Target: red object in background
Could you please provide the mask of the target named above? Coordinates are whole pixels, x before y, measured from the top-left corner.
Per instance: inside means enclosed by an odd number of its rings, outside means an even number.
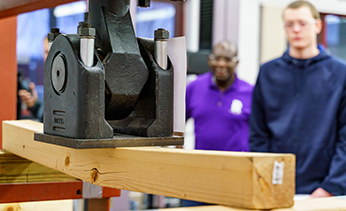
[[[11,120],[16,119],[16,111],[17,93],[17,72],[16,49],[16,41],[17,33],[16,35],[17,27],[17,16],[12,17],[0,19],[0,62],[1,66],[0,75],[0,120],[1,124],[0,129],[0,149],[2,149],[2,120]]]
[[[69,181],[67,182],[55,182],[33,183],[29,183],[5,184],[0,184],[0,203],[28,202],[33,201],[59,200],[68,199],[83,199],[83,181]],[[121,193],[120,189],[116,189],[104,187],[102,189],[102,198],[119,197]]]

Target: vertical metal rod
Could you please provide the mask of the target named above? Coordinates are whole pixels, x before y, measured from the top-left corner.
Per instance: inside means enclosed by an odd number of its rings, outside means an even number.
[[[155,59],[158,65],[163,69],[167,69],[167,41],[155,41]]]
[[[167,44],[169,37],[169,31],[161,28],[160,29],[154,31],[155,38],[154,41],[155,48],[154,53],[155,60],[159,66],[163,69],[167,69],[168,62],[167,59]]]
[[[86,66],[90,67],[93,65],[94,61],[94,38],[81,38],[80,41],[80,53],[81,59]]]
[[[84,15],[84,21],[79,23],[77,30],[80,37],[80,57],[82,61],[86,66],[90,67],[93,65],[94,61],[94,46],[96,31],[91,25],[88,21],[88,17],[89,13],[87,11]]]

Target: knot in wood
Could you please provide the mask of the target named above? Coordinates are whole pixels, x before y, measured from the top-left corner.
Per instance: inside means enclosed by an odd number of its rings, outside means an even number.
[[[20,206],[18,205],[13,205],[9,206],[2,210],[5,211],[21,211],[22,210]]]
[[[95,183],[98,179],[99,175],[99,170],[98,172],[97,168],[93,168],[91,171],[91,183]]]
[[[70,162],[70,157],[68,156],[66,156],[65,161],[65,166],[69,166]]]

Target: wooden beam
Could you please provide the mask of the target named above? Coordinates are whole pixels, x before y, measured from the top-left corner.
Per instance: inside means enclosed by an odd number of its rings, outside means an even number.
[[[53,0],[16,0],[12,1],[6,0],[0,0],[0,18],[2,18],[17,15],[23,13],[32,11],[45,8],[51,8],[59,5],[74,2],[79,0],[57,0],[51,1]]]
[[[295,201],[294,207],[288,208],[273,209],[270,211],[337,211],[346,210],[346,200],[342,200],[337,198],[333,198],[332,197],[328,198],[319,198],[313,199],[299,200]],[[253,210],[237,208],[228,207],[224,206],[213,205],[211,206],[188,207],[177,208],[161,209],[157,210],[160,211],[211,211],[209,210],[216,211],[262,211],[257,209]]]
[[[49,182],[66,181],[70,181],[77,180],[76,178],[72,177],[61,172],[31,161],[20,157],[6,151],[0,150],[0,184],[8,183],[17,183],[40,182]]]
[[[48,211],[46,210],[53,211],[62,211],[60,210],[67,211],[73,211],[73,201],[71,200],[58,200],[60,201],[55,201],[35,202],[16,203],[4,204],[0,204],[0,210],[3,211]]]
[[[0,192],[7,194],[0,194],[0,203],[6,203],[50,200],[73,199],[79,199],[93,197],[92,195],[82,193],[85,191],[90,192],[90,188],[84,189],[84,183],[76,178],[56,170],[47,167],[29,160],[22,158],[4,150],[0,150]],[[106,200],[90,200],[91,203],[102,201],[106,206],[108,198],[120,196],[120,190],[106,187],[102,187],[102,197]]]
[[[20,156],[86,181],[98,185],[140,192],[156,194],[211,203],[254,209],[268,209],[292,206],[295,187],[295,156],[291,154],[278,154],[256,153],[209,151],[175,149],[152,147],[142,147],[107,149],[87,149],[79,150],[33,141],[34,132],[43,132],[43,124],[32,121],[4,121],[3,126],[3,148]],[[273,166],[275,162],[284,162],[284,172],[282,185],[272,184]]]

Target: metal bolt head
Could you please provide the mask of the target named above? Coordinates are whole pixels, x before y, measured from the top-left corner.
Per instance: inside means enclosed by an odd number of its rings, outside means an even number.
[[[55,34],[60,34],[59,28],[51,28],[51,32]]]
[[[140,7],[150,7],[150,0],[138,0],[137,2],[137,6]]]
[[[47,37],[49,42],[55,41],[54,40],[59,34],[61,34],[59,30],[59,28],[51,28],[51,32],[49,32]]]
[[[81,36],[93,36],[93,38],[96,34],[96,32],[95,28],[92,28],[90,24],[81,24],[79,28],[78,26],[78,34]]]
[[[54,33],[50,32],[49,32],[47,37],[48,41],[49,42],[53,42],[55,38]]]
[[[161,28],[160,28],[156,30],[155,29],[154,36],[155,40],[160,40],[169,39],[169,31]]]

